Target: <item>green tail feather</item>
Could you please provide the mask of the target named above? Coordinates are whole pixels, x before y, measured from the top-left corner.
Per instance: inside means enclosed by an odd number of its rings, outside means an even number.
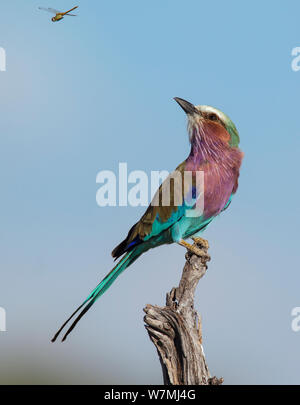
[[[98,285],[90,294],[86,299],[67,320],[61,327],[55,335],[52,340],[53,343],[64,328],[74,316],[78,313],[81,308],[83,309],[74,321],[63,337],[62,341],[66,340],[67,337],[74,328],[79,321],[83,316],[91,307],[95,302],[112,284],[119,275],[132,263],[140,256],[142,252],[138,252],[134,249],[126,254],[110,272],[105,277]]]

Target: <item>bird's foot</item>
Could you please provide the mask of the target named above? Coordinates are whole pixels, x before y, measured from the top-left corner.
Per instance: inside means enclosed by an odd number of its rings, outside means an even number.
[[[181,246],[185,247],[189,252],[196,255],[197,256],[205,259],[209,257],[208,254],[199,247],[197,245],[198,243],[194,242],[197,244],[192,245],[189,243],[183,240],[182,240],[178,242]],[[206,246],[201,245],[203,246],[201,247],[207,248],[208,244],[206,240],[201,240],[206,242]],[[201,246],[200,244],[199,242],[199,246]],[[200,237],[199,239],[201,239]]]
[[[193,240],[195,244],[201,248],[208,249],[209,249],[209,245],[208,241],[200,237],[192,237],[191,239]]]

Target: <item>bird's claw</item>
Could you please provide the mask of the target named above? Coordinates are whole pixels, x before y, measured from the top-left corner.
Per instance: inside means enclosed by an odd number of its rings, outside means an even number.
[[[208,241],[200,237],[192,237],[191,239],[193,240],[195,244],[201,248],[208,249],[209,249],[209,245]]]
[[[208,261],[210,258],[208,254],[203,250],[199,247],[200,245],[201,246],[199,242],[199,245],[195,243],[196,244],[192,245],[187,242],[183,240],[182,239],[179,243],[179,244],[187,249],[189,253],[194,254],[199,257],[200,257],[206,261]],[[205,248],[206,249],[208,245],[207,241],[201,238],[198,239],[200,239],[205,242],[206,242],[206,246],[203,246],[203,244],[202,244],[203,248]]]

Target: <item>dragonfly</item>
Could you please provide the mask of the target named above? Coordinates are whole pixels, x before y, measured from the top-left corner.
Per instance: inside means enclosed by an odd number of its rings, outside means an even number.
[[[39,7],[39,9],[50,12],[51,13],[56,15],[50,19],[54,22],[56,22],[61,20],[65,17],[63,16],[77,16],[74,14],[70,14],[70,12],[78,8],[78,6],[76,6],[71,9],[65,12],[63,12],[56,10],[52,8],[49,8]]]

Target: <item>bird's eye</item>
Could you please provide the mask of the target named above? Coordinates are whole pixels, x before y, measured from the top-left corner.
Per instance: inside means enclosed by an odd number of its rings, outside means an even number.
[[[208,115],[208,119],[212,120],[213,121],[217,121],[218,119],[217,115],[213,113],[212,113]]]

